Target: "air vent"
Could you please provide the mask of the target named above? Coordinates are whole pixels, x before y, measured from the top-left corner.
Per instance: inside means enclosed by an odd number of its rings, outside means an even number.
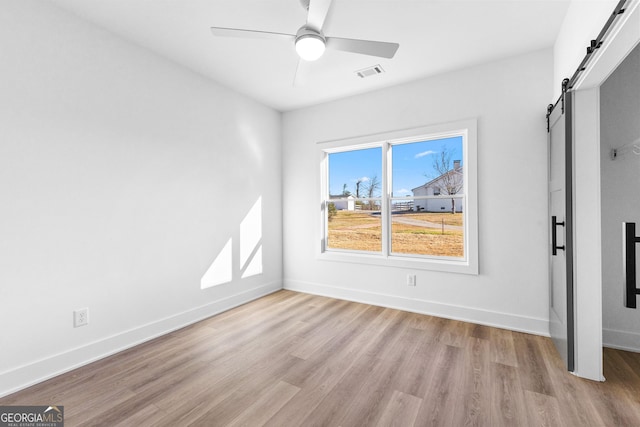
[[[377,65],[356,71],[356,73],[360,78],[364,78],[383,73],[384,71],[380,65]]]

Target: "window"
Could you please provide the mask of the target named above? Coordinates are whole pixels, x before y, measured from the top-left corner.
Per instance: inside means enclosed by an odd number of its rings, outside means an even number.
[[[468,121],[373,136],[319,144],[321,164],[321,234],[320,257],[326,259],[477,274],[476,121]]]

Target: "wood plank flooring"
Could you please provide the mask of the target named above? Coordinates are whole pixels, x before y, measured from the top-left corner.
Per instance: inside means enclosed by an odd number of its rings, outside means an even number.
[[[64,405],[66,426],[465,426],[640,426],[640,354],[604,349],[606,383],[599,383],[581,379],[566,372],[549,338],[288,291],[281,291],[1,399],[0,405]]]

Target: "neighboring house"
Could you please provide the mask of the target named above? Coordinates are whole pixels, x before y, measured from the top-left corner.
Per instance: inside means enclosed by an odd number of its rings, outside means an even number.
[[[345,197],[345,195],[330,195],[330,200],[335,206],[337,210],[342,210],[355,211],[355,198],[352,194]]]
[[[460,160],[455,160],[453,169],[422,185],[411,190],[414,196],[437,196],[460,195],[464,194],[463,181],[463,169],[460,164]],[[463,198],[457,198],[441,197],[443,198],[425,199],[419,199],[414,201],[415,210],[430,212],[442,212],[451,211],[453,207],[455,212],[462,212],[464,208]]]

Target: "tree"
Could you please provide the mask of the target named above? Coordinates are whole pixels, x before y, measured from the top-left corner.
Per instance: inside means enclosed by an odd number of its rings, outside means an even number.
[[[345,182],[343,185],[342,195],[345,196],[350,196],[351,194],[351,192],[347,189],[347,185]]]
[[[362,178],[359,178],[356,183],[356,198],[360,198],[360,187],[363,181]]]
[[[337,213],[337,209],[334,203],[332,202],[331,201],[328,205],[328,211],[327,209],[328,216],[328,220],[330,221],[335,217]]]
[[[366,197],[371,199],[378,196],[378,190],[380,189],[381,185],[377,175],[373,175],[366,184],[365,189]],[[370,210],[373,210],[373,201],[369,199],[368,204]]]
[[[436,157],[433,162],[433,167],[439,175],[441,193],[448,195],[454,195],[460,192],[463,188],[464,180],[459,161],[452,161],[452,152],[444,145],[439,156]],[[455,213],[455,198],[451,198],[452,207],[450,212]]]

